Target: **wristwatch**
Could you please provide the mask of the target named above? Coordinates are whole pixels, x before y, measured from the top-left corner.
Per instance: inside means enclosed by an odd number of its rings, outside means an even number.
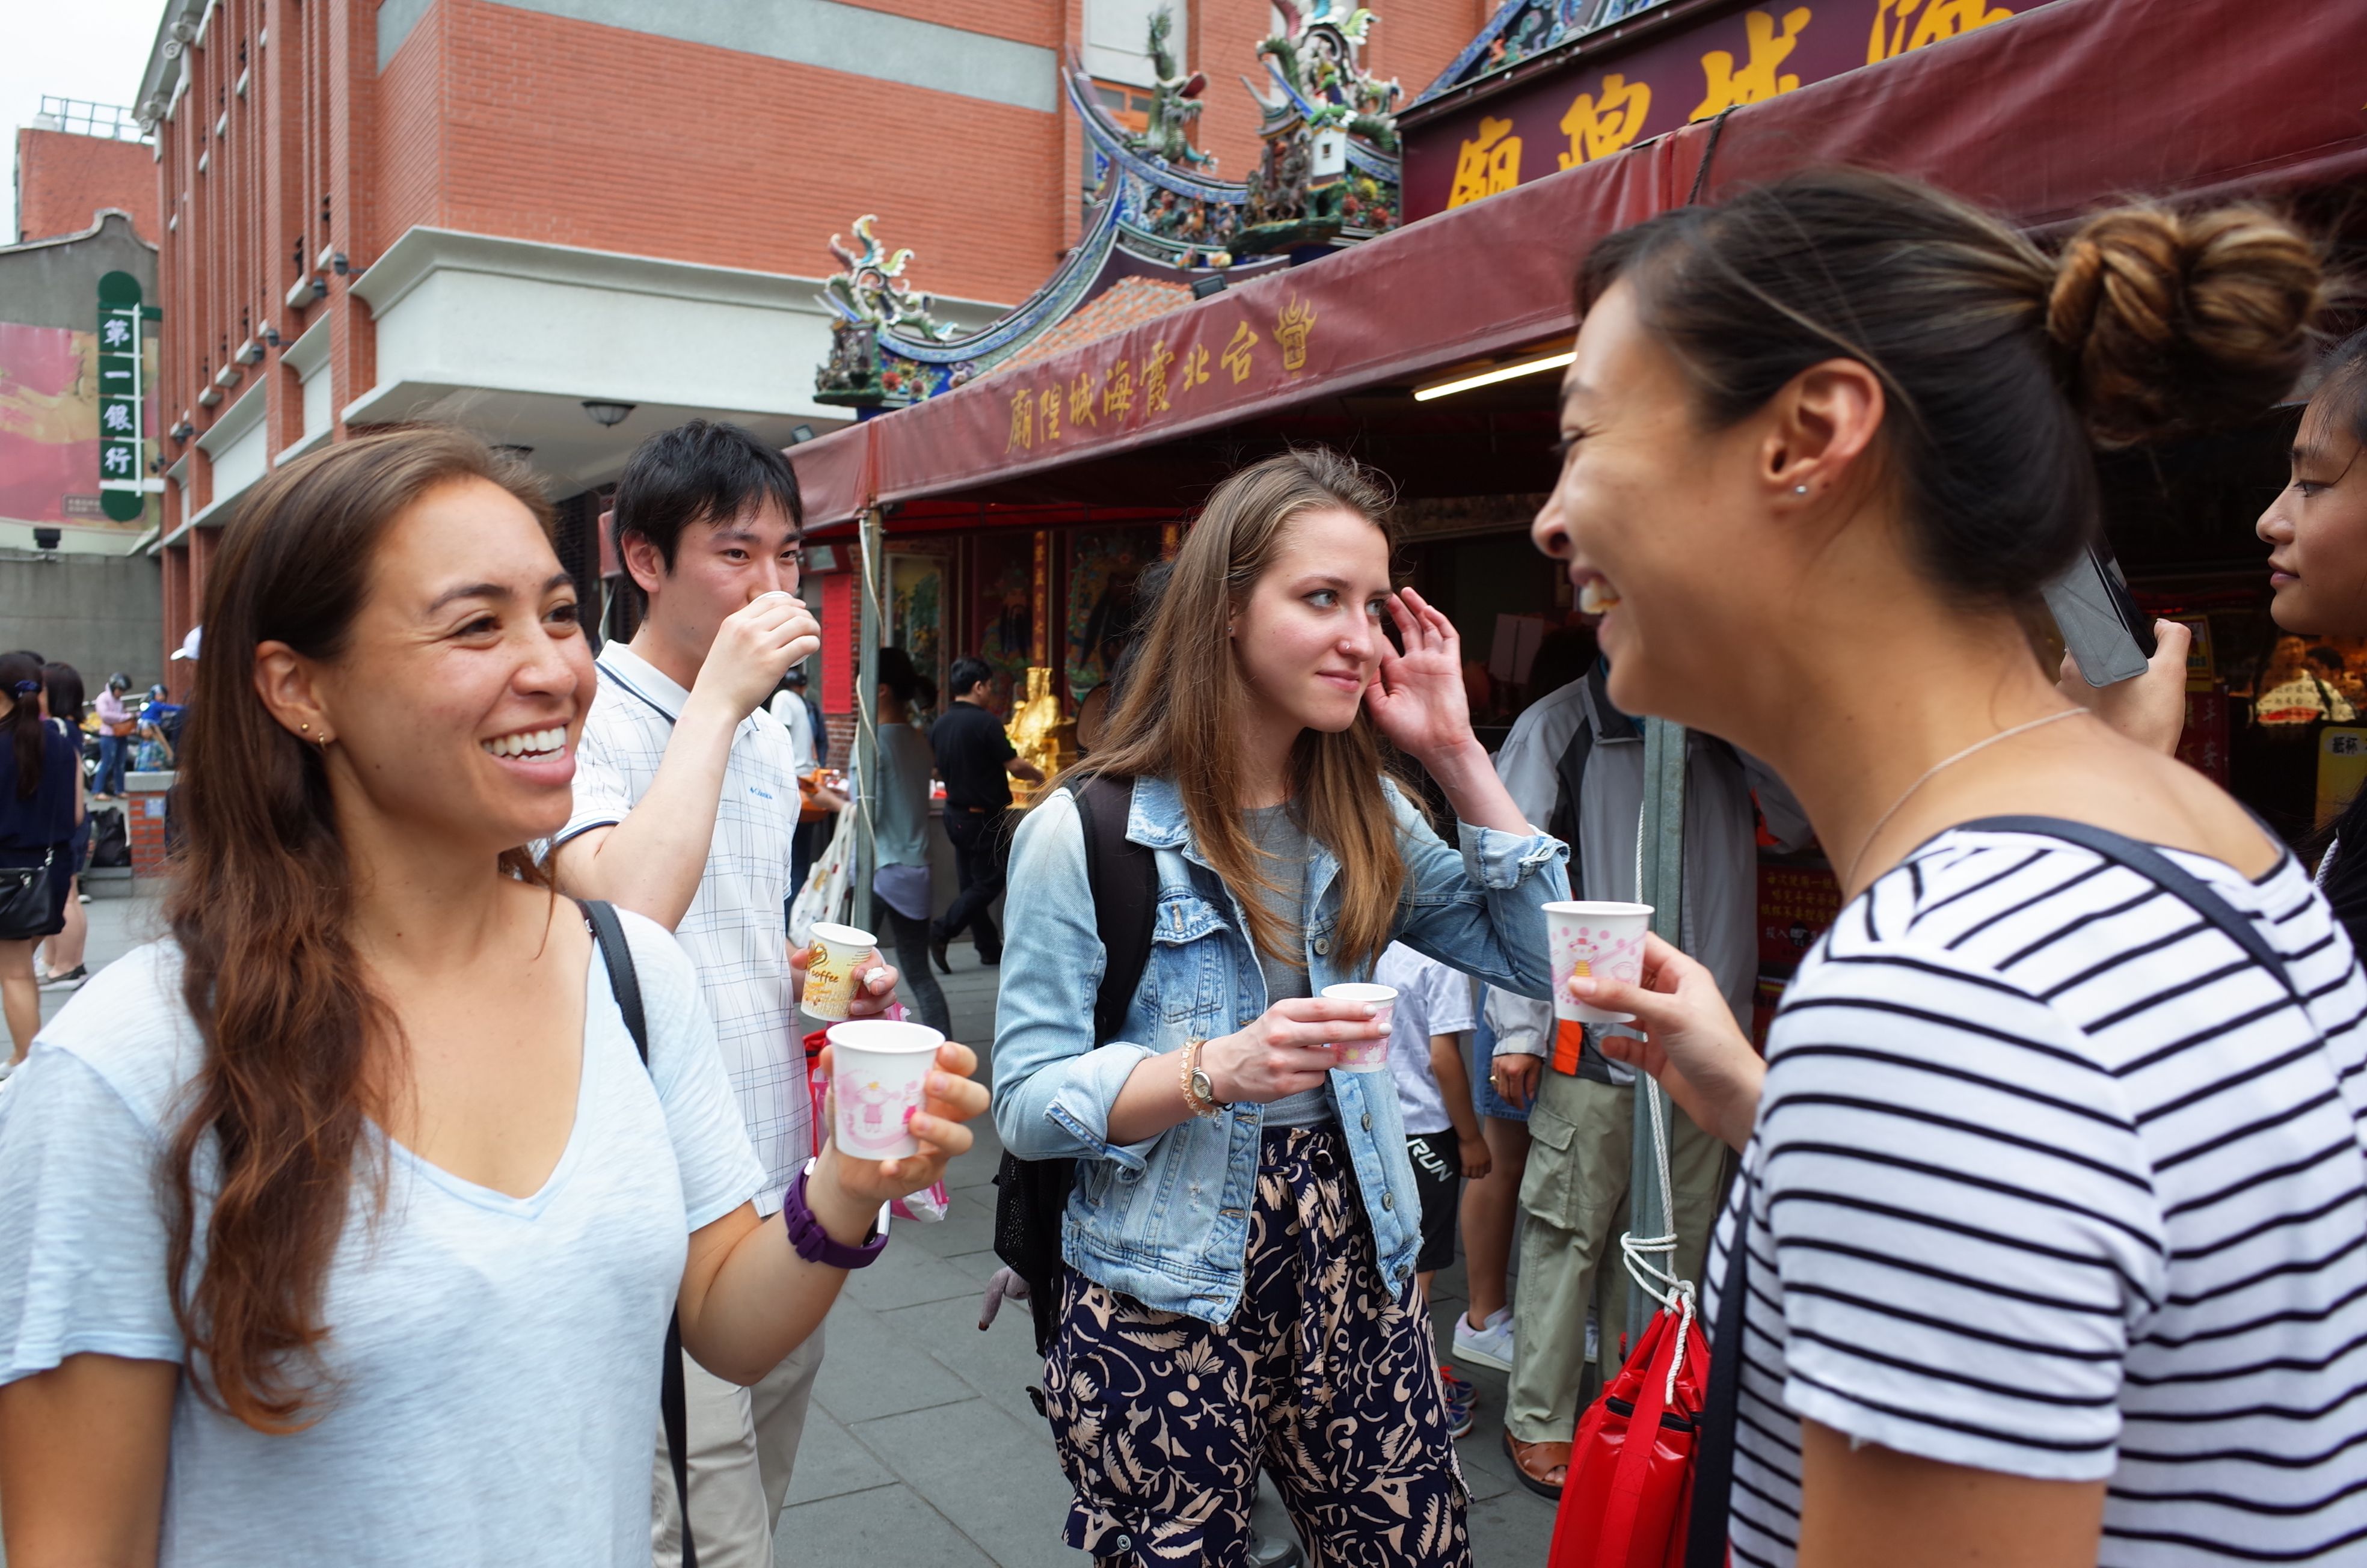
[[[1195,1116],[1206,1118],[1217,1116],[1227,1108],[1226,1103],[1216,1100],[1212,1082],[1201,1063],[1202,1053],[1207,1042],[1205,1038],[1195,1037],[1187,1040],[1184,1049],[1182,1080],[1183,1095]]]
[[[863,1246],[850,1247],[833,1240],[807,1203],[806,1190],[811,1162],[800,1171],[785,1195],[782,1214],[793,1249],[801,1259],[829,1267],[848,1269],[865,1268],[877,1259],[888,1240],[883,1227],[876,1222]]]

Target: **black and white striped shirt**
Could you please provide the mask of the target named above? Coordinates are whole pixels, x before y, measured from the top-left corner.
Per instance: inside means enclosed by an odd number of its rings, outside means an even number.
[[[1804,964],[1772,1029],[1762,1107],[1736,1190],[1750,1201],[1747,1337],[1731,1522],[1736,1563],[1791,1564],[1799,1525],[1800,1419],[1935,1461],[2028,1477],[2110,1482],[2101,1562],[2146,1565],[2367,1558],[2367,989],[2348,938],[2290,855],[2258,883],[2199,855],[2173,856],[2259,928],[2308,1003],[2305,1021],[2282,985],[2180,897],[2087,850],[2032,834],[1954,831],[1935,840],[1852,903]],[[1722,1214],[1705,1278],[1724,1280],[1740,1197]]]

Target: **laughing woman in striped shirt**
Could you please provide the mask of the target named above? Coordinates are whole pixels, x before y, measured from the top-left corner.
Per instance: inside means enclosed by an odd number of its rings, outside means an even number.
[[[2051,256],[1986,215],[1916,185],[1829,172],[1666,215],[1598,246],[1579,281],[1583,321],[1561,407],[1568,463],[1535,532],[1603,618],[1614,703],[1707,728],[1773,763],[1809,810],[1851,900],[1786,995],[1762,1066],[1699,965],[1658,947],[1641,988],[1578,981],[1591,1001],[1638,1013],[1651,1039],[1619,1046],[1744,1157],[1707,1269],[1711,1315],[1740,1245],[1742,1371],[1728,1534],[1736,1563],[1839,1565],[2285,1562],[2367,1553],[2367,1174],[2362,981],[2350,943],[2300,864],[2205,779],[2070,703],[2033,659],[2022,614],[2092,537],[2098,505],[2092,450],[2261,412],[2292,387],[2323,288],[2313,246],[2270,214],[2125,209],[2094,217]],[[2098,827],[2122,836],[2120,852],[2169,862],[2166,881],[2078,840]]]

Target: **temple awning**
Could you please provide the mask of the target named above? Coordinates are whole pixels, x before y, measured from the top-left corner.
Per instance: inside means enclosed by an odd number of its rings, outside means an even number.
[[[2367,175],[2367,5],[2326,6],[2312,0],[2060,0],[1999,25],[1782,95],[1667,136],[1429,219],[1309,265],[1265,275],[1168,314],[791,449],[815,527],[849,520],[869,504],[891,508],[890,531],[993,522],[1032,525],[1175,510],[1188,501],[1151,447],[1206,443],[1226,428],[1354,403],[1355,394],[1550,341],[1574,328],[1569,285],[1578,259],[1601,236],[1686,200],[1715,135],[1704,197],[1820,162],[1864,164],[1932,181],[2041,230],[2114,197],[2299,191]],[[1476,417],[1431,404],[1433,421]]]

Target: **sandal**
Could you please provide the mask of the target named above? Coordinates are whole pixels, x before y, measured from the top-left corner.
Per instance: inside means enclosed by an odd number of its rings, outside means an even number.
[[[1570,1442],[1522,1442],[1506,1430],[1503,1436],[1503,1447],[1514,1468],[1516,1478],[1529,1492],[1558,1503],[1566,1482],[1572,1447]]]

